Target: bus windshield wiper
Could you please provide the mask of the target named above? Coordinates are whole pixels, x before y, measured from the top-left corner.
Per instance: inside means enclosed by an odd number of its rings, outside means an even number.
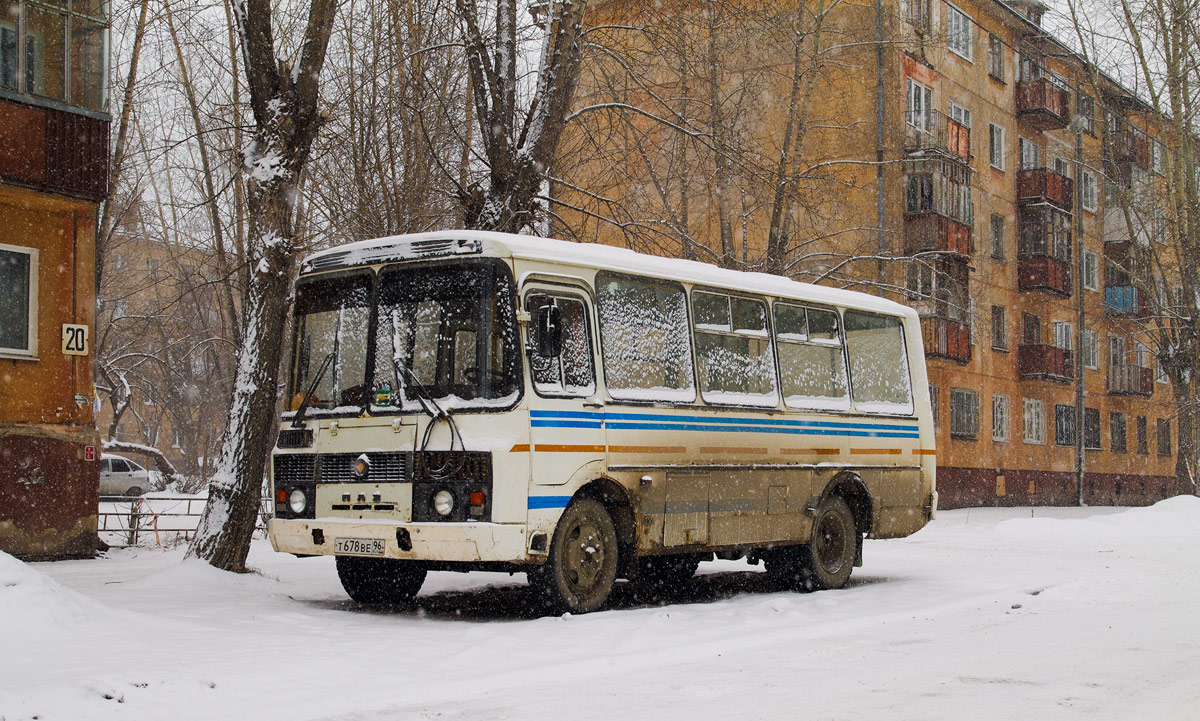
[[[405,380],[404,385],[412,389],[414,395],[425,412],[433,418],[445,417],[449,415],[437,404],[432,395],[420,382],[413,371],[393,356],[392,361],[395,378],[399,384],[403,376]],[[434,410],[430,410],[426,403],[432,406]]]
[[[305,427],[304,417],[316,388],[316,387],[328,369],[334,358],[335,353],[331,352],[324,359],[318,371],[310,384],[291,424],[292,428],[301,428]]]

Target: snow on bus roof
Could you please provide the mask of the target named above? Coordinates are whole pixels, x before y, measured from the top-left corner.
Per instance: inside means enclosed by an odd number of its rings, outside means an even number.
[[[772,295],[878,311],[893,314],[916,314],[913,310],[901,304],[865,293],[800,282],[772,274],[725,269],[702,262],[648,255],[623,248],[593,243],[573,242],[530,236],[471,230],[452,230],[392,236],[349,243],[315,253],[305,258],[301,267],[308,271],[336,258],[336,266],[342,267],[420,257],[420,253],[408,251],[412,244],[424,241],[479,241],[493,253],[523,260],[535,260],[567,265],[605,269],[733,289],[750,289]]]

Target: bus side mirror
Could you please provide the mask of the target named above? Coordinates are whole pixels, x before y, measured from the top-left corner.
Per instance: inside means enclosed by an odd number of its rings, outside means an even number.
[[[557,357],[561,354],[563,344],[561,318],[561,311],[557,306],[547,305],[540,308],[537,315],[537,352],[539,356],[550,358]]]

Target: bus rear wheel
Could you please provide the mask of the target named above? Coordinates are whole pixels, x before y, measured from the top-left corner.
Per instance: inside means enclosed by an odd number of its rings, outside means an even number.
[[[604,604],[615,582],[618,566],[618,546],[615,526],[606,508],[594,499],[583,498],[572,501],[565,510],[555,530],[546,562],[528,573],[529,581],[535,591],[553,612],[587,613],[598,609]]]
[[[419,591],[427,575],[427,568],[412,561],[391,559],[336,556],[336,565],[339,578],[344,589],[353,600],[360,603],[401,603],[411,601]]]
[[[767,573],[779,587],[808,591],[842,588],[846,584],[852,572],[857,551],[857,531],[852,513],[843,498],[832,496],[827,498],[818,506],[811,539],[805,545],[776,549],[765,557]]]

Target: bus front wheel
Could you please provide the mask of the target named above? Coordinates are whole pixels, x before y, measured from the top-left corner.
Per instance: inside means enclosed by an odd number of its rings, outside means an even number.
[[[530,584],[554,612],[586,613],[599,609],[608,597],[616,578],[618,566],[618,546],[615,525],[606,508],[597,500],[585,498],[572,501],[565,510],[556,527],[546,562],[528,573]]]
[[[427,569],[416,562],[392,559],[336,556],[336,567],[341,584],[352,600],[361,603],[400,603],[411,601],[418,592],[427,575]]]
[[[857,550],[857,532],[852,512],[844,500],[836,495],[827,498],[818,506],[811,539],[804,545],[776,549],[765,558],[767,574],[781,587],[807,591],[842,588],[848,580],[852,572]]]

